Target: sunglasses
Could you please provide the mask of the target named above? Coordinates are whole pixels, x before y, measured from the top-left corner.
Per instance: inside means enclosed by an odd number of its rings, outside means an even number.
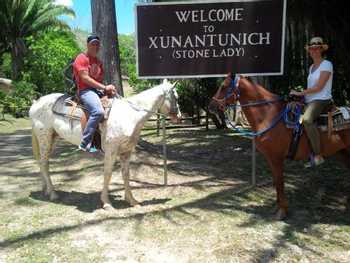
[[[316,49],[321,49],[321,47],[319,46],[311,46],[307,49],[318,50]]]
[[[321,42],[313,42],[308,44],[311,46],[316,45],[323,45],[323,43]]]

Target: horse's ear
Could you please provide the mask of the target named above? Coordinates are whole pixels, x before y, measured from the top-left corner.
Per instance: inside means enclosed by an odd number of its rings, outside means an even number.
[[[169,83],[168,82],[168,80],[166,78],[163,80],[163,84]]]

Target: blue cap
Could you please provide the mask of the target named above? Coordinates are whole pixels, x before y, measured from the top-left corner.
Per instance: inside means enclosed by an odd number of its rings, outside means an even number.
[[[89,35],[87,38],[87,43],[92,43],[90,42],[96,41],[100,42],[100,38],[96,35]]]

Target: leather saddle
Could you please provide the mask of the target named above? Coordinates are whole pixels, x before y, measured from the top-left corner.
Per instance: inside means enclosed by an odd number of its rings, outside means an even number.
[[[337,107],[332,101],[322,112],[316,121],[318,128],[322,131],[328,131],[328,135],[330,136],[332,132],[346,129],[350,128],[350,107]],[[288,103],[289,108],[294,109],[298,106],[304,109],[304,102],[297,98],[292,97]],[[293,116],[295,111],[291,110],[289,114],[291,119],[295,121],[301,121],[294,119],[301,116]],[[288,128],[293,128],[292,126]]]
[[[328,132],[329,137],[333,134],[331,133],[342,130],[350,129],[350,108],[346,107],[336,107],[333,102],[326,107],[317,119],[316,122],[319,130],[323,132]],[[285,120],[287,128],[293,128],[293,133],[289,148],[289,151],[287,156],[289,159],[293,159],[297,151],[301,135],[303,134],[303,127],[301,119],[300,121],[301,114],[296,114],[297,112],[301,113],[301,111],[295,110],[298,107],[304,108],[303,102],[298,99],[296,100],[291,99],[288,103],[287,108],[291,109],[287,114],[287,120],[288,118],[292,121],[289,122]],[[288,126],[288,123],[292,123],[295,125]]]
[[[52,112],[57,115],[64,117],[69,121],[71,129],[73,126],[73,120],[80,121],[81,125],[82,131],[85,129],[89,116],[89,114],[85,107],[81,103],[77,95],[73,96],[66,94],[64,94],[57,99],[52,108]],[[102,105],[104,109],[104,118],[100,121],[102,122],[108,119],[112,103],[112,99],[111,99],[106,96],[102,96],[100,99]],[[96,147],[97,149],[101,149],[101,133],[98,128],[95,133],[92,145]]]

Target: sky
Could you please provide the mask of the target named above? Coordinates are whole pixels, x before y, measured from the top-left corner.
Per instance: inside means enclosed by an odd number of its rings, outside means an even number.
[[[79,28],[91,32],[91,11],[90,0],[56,0],[56,3],[64,5],[69,7],[73,9],[77,16],[74,19],[66,17],[62,18],[73,28]],[[115,3],[117,15],[117,26],[119,34],[130,34],[135,32],[134,13],[134,5],[139,1],[135,0],[115,0]]]

